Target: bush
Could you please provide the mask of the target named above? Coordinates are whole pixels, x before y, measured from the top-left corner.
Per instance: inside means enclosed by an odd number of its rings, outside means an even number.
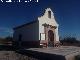
[[[74,37],[67,37],[62,40],[59,41],[62,43],[72,43],[70,44],[75,43],[79,43],[79,41]]]

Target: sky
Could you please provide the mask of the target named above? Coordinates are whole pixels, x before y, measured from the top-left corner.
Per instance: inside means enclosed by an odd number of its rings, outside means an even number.
[[[14,27],[27,23],[34,20],[38,17],[42,15],[43,15],[44,12],[46,8],[51,8],[54,13],[55,18],[59,25],[59,33],[60,37],[71,36],[73,36],[77,38],[78,39],[80,39],[80,0],[38,0],[38,1],[39,2],[35,2],[33,1],[37,1],[37,0],[31,0],[31,2],[23,2],[26,0],[22,0],[22,2],[16,2],[16,0],[12,0],[12,2],[6,2],[7,1],[9,0],[2,0],[5,1],[3,2],[0,0],[0,37],[4,37],[3,38],[8,36],[12,36],[14,31],[13,30]]]

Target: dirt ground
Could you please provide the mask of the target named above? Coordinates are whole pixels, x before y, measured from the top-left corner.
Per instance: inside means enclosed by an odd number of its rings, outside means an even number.
[[[16,56],[16,53],[13,51],[0,51],[0,60],[15,60]]]
[[[66,59],[67,60],[74,60],[74,58],[76,55],[80,55],[80,47],[66,46],[64,47],[59,47],[55,48],[57,47],[53,48],[34,48],[26,49],[26,51],[29,50],[41,52],[52,54],[55,54],[64,56]],[[0,51],[0,60],[39,60],[35,58],[31,58],[25,55],[17,53],[14,51]]]

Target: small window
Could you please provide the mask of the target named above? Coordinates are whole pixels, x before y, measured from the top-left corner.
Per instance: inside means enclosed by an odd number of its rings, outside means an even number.
[[[22,35],[20,33],[19,38],[18,42],[19,41],[22,41]]]
[[[48,11],[48,17],[51,18],[51,11]]]

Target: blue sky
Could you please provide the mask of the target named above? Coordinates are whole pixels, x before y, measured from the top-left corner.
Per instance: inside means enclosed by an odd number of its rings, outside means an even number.
[[[80,1],[78,0],[39,0],[39,2],[37,3],[33,2],[32,4],[32,2],[28,3],[21,2],[19,3],[15,2],[14,4],[14,2],[10,3],[2,2],[4,3],[0,2],[0,37],[12,36],[13,34],[13,27],[15,27],[21,25],[30,21],[36,20],[35,19],[39,16],[40,16],[44,13],[44,9],[47,9],[45,8],[50,7],[53,11],[54,12],[56,21],[58,22],[60,26],[59,27],[59,33],[61,37],[69,36],[69,35],[77,37],[79,40],[80,38]],[[3,0],[5,1],[7,0]],[[11,0],[13,1],[15,0]],[[32,0],[34,1],[36,0]]]

